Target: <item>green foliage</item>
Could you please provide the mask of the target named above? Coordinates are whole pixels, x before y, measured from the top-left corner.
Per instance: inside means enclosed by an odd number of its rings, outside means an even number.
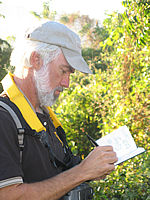
[[[1,17],[4,18],[6,17],[4,15],[0,13],[0,19]],[[2,4],[1,0],[0,3],[1,4]]]
[[[7,68],[8,70],[10,62],[9,60],[12,49],[10,45],[7,41],[0,39],[0,82],[6,74],[7,72]],[[0,83],[0,92],[2,91],[2,87]]]
[[[150,109],[150,86],[149,82],[150,78],[150,52],[149,46],[150,42],[149,37],[149,14],[148,10],[149,2],[137,0],[127,1],[123,3],[126,5],[127,9],[124,14],[113,13],[104,21],[102,29],[97,26],[88,29],[96,39],[92,41],[95,44],[83,50],[83,55],[95,74],[88,76],[77,72],[72,78],[69,90],[64,92],[60,99],[60,104],[56,110],[67,134],[69,143],[72,147],[73,152],[81,156],[85,157],[93,148],[86,137],[86,132],[96,139],[104,135],[109,133],[120,126],[124,125],[128,126],[138,146],[142,146],[146,149],[146,153],[138,156],[126,162],[120,166],[104,181],[96,181],[91,183],[94,188],[95,194],[94,199],[99,200],[99,199],[140,200],[150,199],[150,172],[149,168],[150,164],[150,128],[149,123]],[[102,67],[102,64],[107,67]]]
[[[138,156],[138,158],[135,158],[130,161],[126,162],[122,168],[122,166],[118,166],[115,172],[114,172],[110,175],[104,180],[97,182],[96,181],[92,183],[92,186],[97,188],[95,191],[95,198],[93,199],[100,200],[98,199],[106,200],[104,199],[125,200],[145,200],[150,194],[149,184],[149,180],[150,180],[145,172],[145,169],[143,159],[144,156]]]
[[[37,18],[40,20],[41,19],[48,19],[54,21],[56,16],[56,11],[52,11],[50,8],[52,0],[48,0],[48,1],[43,2],[43,9],[41,13],[38,13],[34,11],[31,11],[31,15],[32,14]]]
[[[91,135],[95,140],[109,133],[120,126],[124,125],[128,126],[138,146],[142,146],[146,149],[145,153],[127,161],[122,165],[117,167],[115,171],[104,180],[90,182],[94,189],[94,200],[111,200],[146,200],[150,199],[150,172],[149,168],[150,164],[150,128],[149,124],[150,108],[150,87],[149,83],[150,77],[149,70],[150,72],[150,29],[149,31],[150,23],[149,0],[126,0],[123,3],[127,9],[122,15],[115,12],[109,15],[103,22],[103,26],[99,26],[98,22],[86,16],[82,16],[77,13],[61,16],[60,21],[78,31],[82,37],[82,41],[85,47],[82,52],[85,59],[93,72],[93,75],[88,75],[77,72],[72,76],[70,88],[63,93],[58,103],[54,108],[67,134],[68,141],[74,153],[80,155],[83,159],[93,148],[88,140],[85,133]],[[9,65],[9,58],[11,50],[10,46],[6,41],[0,40],[0,78],[2,79]],[[49,0],[43,4],[43,10],[40,14],[33,12],[34,15],[40,19],[45,18],[55,21],[56,12],[51,12]]]

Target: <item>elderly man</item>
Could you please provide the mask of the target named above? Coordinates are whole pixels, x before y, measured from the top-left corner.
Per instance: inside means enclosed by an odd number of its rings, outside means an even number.
[[[0,199],[3,200],[27,199],[32,200],[48,200],[63,199],[63,196],[77,186],[86,181],[90,180],[103,178],[115,169],[114,163],[118,160],[111,146],[96,147],[86,158],[80,162],[71,152],[66,141],[64,132],[59,121],[57,119],[49,106],[53,105],[63,88],[68,88],[70,75],[76,70],[86,73],[91,73],[90,69],[82,57],[81,52],[80,40],[78,36],[64,25],[54,22],[47,22],[39,26],[28,30],[23,40],[17,45],[12,54],[11,58],[12,64],[16,66],[15,75],[9,74],[2,80],[4,91],[1,98],[2,103],[0,109]],[[10,114],[3,103],[10,105],[16,110],[18,116],[23,118],[23,128],[22,141],[21,146],[17,127],[13,119],[15,114]]]

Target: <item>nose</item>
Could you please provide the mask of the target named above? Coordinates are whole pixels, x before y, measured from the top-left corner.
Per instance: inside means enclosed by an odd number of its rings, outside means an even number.
[[[69,75],[64,76],[61,81],[61,86],[67,88],[69,88],[70,77],[70,73]]]

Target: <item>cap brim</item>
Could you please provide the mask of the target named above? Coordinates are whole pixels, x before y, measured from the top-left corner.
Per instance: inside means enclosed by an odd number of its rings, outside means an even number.
[[[89,68],[89,67],[83,58],[82,55],[81,56],[78,52],[70,50],[70,49],[65,48],[61,47],[61,48],[66,59],[70,66],[76,70],[77,70],[84,73],[92,74],[92,72]]]

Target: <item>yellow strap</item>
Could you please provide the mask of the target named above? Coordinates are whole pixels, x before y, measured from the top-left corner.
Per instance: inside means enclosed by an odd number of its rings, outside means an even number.
[[[30,126],[30,127],[38,132],[44,130],[46,130],[44,126],[42,125],[40,121],[37,117],[35,112],[33,111],[31,107],[28,103],[24,96],[19,90],[15,84],[14,79],[13,81],[13,76],[10,72],[2,81],[3,86],[5,91],[7,92],[8,96],[12,102],[14,102],[20,110],[23,116],[26,121]]]
[[[25,120],[29,125],[30,127],[38,132],[39,132],[43,130],[47,131],[46,130],[45,128],[42,124],[38,118],[36,114],[33,110],[32,108],[27,101],[24,96],[20,91],[16,85],[13,78],[13,74],[12,74],[9,72],[2,81],[2,83],[3,87],[11,101],[15,103],[20,110]],[[53,122],[56,129],[59,126],[61,126],[61,124],[54,113],[50,107],[46,107]],[[62,144],[62,142],[56,132],[55,134],[56,136],[59,140]]]
[[[56,129],[58,126],[62,126],[60,122],[50,107],[46,107],[52,120],[55,127]]]

